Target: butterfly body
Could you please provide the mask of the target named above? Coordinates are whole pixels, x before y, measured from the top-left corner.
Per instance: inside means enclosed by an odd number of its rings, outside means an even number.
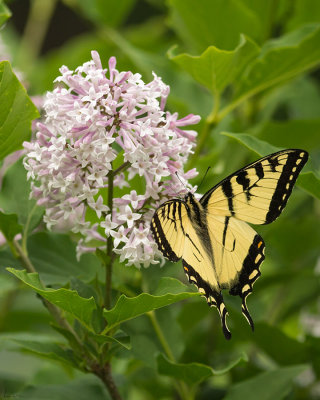
[[[280,151],[263,158],[237,171],[212,188],[198,201],[190,191],[183,199],[175,199],[167,201],[156,210],[151,222],[151,230],[159,249],[165,257],[174,262],[182,259],[183,267],[190,283],[195,284],[201,294],[206,297],[209,306],[217,307],[220,316],[225,337],[229,339],[231,335],[226,323],[227,312],[221,291],[226,288],[232,296],[240,296],[242,300],[242,312],[253,330],[254,324],[246,305],[246,298],[252,291],[252,286],[261,273],[259,268],[264,259],[264,240],[246,223],[266,224],[275,220],[280,214],[286,204],[299,173],[309,157],[305,151],[293,149]]]
[[[201,204],[190,191],[185,197],[183,202],[186,208],[188,217],[192,223],[195,230],[207,253],[209,257],[213,260],[212,253],[212,248],[209,234],[208,230],[208,226],[207,213],[205,209]]]

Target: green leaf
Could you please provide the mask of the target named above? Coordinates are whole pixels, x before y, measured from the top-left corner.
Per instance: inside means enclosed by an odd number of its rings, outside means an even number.
[[[0,211],[0,229],[3,234],[8,241],[11,242],[17,234],[22,232],[23,227],[18,223],[18,219],[16,214],[5,214]]]
[[[29,257],[36,270],[40,274],[42,282],[46,285],[56,285],[63,286],[70,282],[74,278],[80,279],[84,282],[89,282],[98,277],[103,281],[103,270],[99,261],[93,254],[83,254],[78,261],[76,257],[76,244],[70,238],[70,236],[62,234],[49,232],[39,232],[31,235],[28,239],[28,247]],[[12,255],[7,249],[0,249],[0,266],[7,267],[19,267],[23,268],[23,265],[16,259]],[[79,292],[82,297],[92,297],[84,295]]]
[[[89,330],[93,331],[91,324],[93,313],[96,309],[96,305],[93,298],[87,299],[79,296],[77,292],[63,288],[57,289],[43,288],[43,287],[40,281],[38,273],[28,273],[24,270],[18,270],[11,268],[6,269],[39,294],[50,302],[65,311],[68,312],[86,326]]]
[[[318,199],[320,199],[320,180],[315,174],[313,171],[309,171],[300,174],[297,183],[298,186],[302,188],[307,192],[314,197]]]
[[[266,127],[268,120],[272,119],[276,116],[276,120],[270,122],[270,127],[279,128],[283,132],[287,124],[292,124],[293,132],[288,132],[288,136],[295,136],[304,121],[310,129],[314,130],[319,120],[320,97],[320,93],[316,85],[312,74],[306,74],[298,77],[265,93],[261,99],[255,106],[257,112],[255,116],[255,121],[266,121],[262,128]],[[308,134],[307,139],[311,139],[309,132],[306,128],[303,133]],[[276,139],[276,134],[273,134],[273,131],[269,131],[273,138]],[[260,133],[261,125],[254,128]],[[273,139],[269,141],[276,144]],[[289,120],[284,116],[290,116]],[[307,146],[309,141],[307,140]]]
[[[255,326],[255,332],[252,338],[256,345],[277,362],[277,364],[284,365],[294,365],[307,362],[309,357],[308,350],[306,344],[298,341],[288,336],[276,327],[263,322],[258,322]],[[273,340],[270,340],[271,336]]]
[[[280,148],[285,148],[288,146],[292,148],[299,148],[304,149],[310,152],[314,150],[318,145],[319,141],[318,137],[318,133],[320,130],[320,119],[293,119],[295,120],[279,121],[267,121],[258,129],[257,134],[259,139],[267,141]],[[318,102],[318,107],[320,107],[320,102]],[[299,90],[299,86],[295,89]],[[291,91],[291,99],[293,95]],[[301,100],[306,102],[306,99]],[[318,165],[320,167],[320,160]]]
[[[29,257],[36,270],[40,275],[42,280],[45,285],[55,285],[64,286],[73,279],[79,279],[83,282],[89,282],[98,277],[103,281],[103,270],[99,261],[93,254],[83,254],[79,260],[76,259],[76,244],[72,241],[68,235],[48,232],[39,232],[28,237],[28,247]],[[11,267],[15,268],[19,267],[23,268],[23,266],[6,248],[0,250],[0,267]],[[89,295],[82,294],[77,288],[72,288],[77,290],[81,297],[91,297],[92,293]]]
[[[0,208],[7,214],[16,214],[18,217],[18,222],[24,226],[28,225],[28,230],[29,232],[36,227],[39,223],[43,213],[43,208],[36,206],[36,201],[32,199],[29,199],[30,191],[30,184],[27,180],[27,173],[22,163],[22,160],[18,160],[16,163],[9,167],[3,179],[0,195]]]
[[[239,45],[233,50],[221,50],[214,46],[209,47],[199,56],[192,56],[188,54],[183,54],[174,56],[172,51],[168,52],[169,57],[182,68],[188,72],[194,79],[214,93],[221,93],[226,86],[236,81],[242,73],[247,64],[259,53],[259,49],[253,41],[241,34]]]
[[[281,150],[281,149],[274,146],[253,136],[246,134],[236,134],[232,133],[222,132],[223,135],[227,136],[236,140],[248,148],[256,153],[261,156],[265,156],[274,152]],[[316,175],[314,171],[309,171],[307,172],[301,172],[299,176],[296,184],[314,197],[320,200],[320,179]]]
[[[236,133],[222,132],[221,134],[236,140],[237,141],[260,156],[265,156],[267,155],[278,151],[282,149],[276,147],[265,141],[260,140],[253,136],[248,134]]]
[[[320,61],[320,49],[318,45],[320,38],[320,24],[314,24],[305,26],[296,31],[274,40],[268,42],[262,47],[260,55],[250,64],[239,82],[239,84],[231,103],[218,113],[221,119],[229,112],[244,100],[268,88],[286,81],[318,65]]]
[[[295,0],[295,4],[291,11],[292,13],[286,24],[287,30],[292,30],[297,28],[307,23],[320,22],[320,2],[317,0]]]
[[[120,25],[126,18],[132,9],[134,5],[136,0],[107,0],[109,1],[101,0],[78,0],[78,4],[82,9],[86,17],[89,18],[96,23],[99,24],[103,23],[107,26],[115,27]]]
[[[115,30],[110,30],[106,29],[105,34],[106,35],[111,38],[114,43],[117,43],[117,46],[121,47],[121,51],[125,54],[128,59],[131,60],[135,67],[142,73],[150,79],[152,79],[152,71],[156,71],[156,73],[163,77],[166,71],[166,59],[158,54],[144,49],[134,45],[123,35],[119,31]]]
[[[2,0],[0,3],[0,26],[2,26],[5,22],[7,19],[11,17],[11,13],[9,9],[6,6],[6,5],[2,3]]]
[[[161,296],[169,294],[167,293],[174,294],[179,294],[184,292],[188,292],[189,289],[190,288],[180,281],[174,278],[170,277],[161,277],[158,284],[154,292],[153,296]],[[193,294],[195,294],[194,291]]]
[[[0,111],[0,160],[14,151],[22,148],[22,143],[30,138],[31,130],[31,121],[40,116],[38,111],[28,96],[25,89],[14,74],[8,61],[4,61],[0,63],[0,102],[1,106]]]
[[[56,284],[63,285],[70,281],[71,277],[76,277],[87,282],[93,279],[101,270],[101,265],[96,257],[91,254],[85,254],[81,256],[80,260],[76,260],[76,244],[72,241],[68,235],[45,232],[39,232],[31,236],[28,240],[28,247],[31,260],[36,269],[40,274],[45,284]]]
[[[132,346],[131,345],[131,341],[130,336],[126,335],[123,331],[119,331],[115,337],[110,336],[101,334],[94,334],[90,333],[90,337],[96,342],[101,345],[105,344],[106,343],[111,343],[119,345],[124,348],[128,350],[130,350]]]
[[[230,387],[224,400],[257,400],[255,399],[264,400],[275,400],[273,399],[281,400],[290,393],[292,386],[292,380],[306,369],[308,365],[298,365],[293,367],[280,368],[270,371],[262,373],[252,378],[233,385]]]
[[[75,70],[78,66],[91,59],[91,52],[93,48],[99,53],[104,67],[106,67],[109,56],[114,53],[114,48],[111,44],[106,42],[103,38],[97,38],[97,35],[88,33],[80,35],[74,36],[68,40],[64,42],[64,45],[50,50],[37,61],[38,68],[30,68],[28,72],[28,80],[35,93],[41,93],[52,89],[54,79],[57,77],[59,68],[63,65],[67,65],[70,70]]]
[[[196,7],[193,0],[170,0],[169,4],[171,11],[171,19],[170,23],[173,29],[177,31],[187,44],[198,51],[202,51],[209,46],[214,45],[221,49],[233,49],[237,44],[241,33],[245,34],[255,39],[261,37],[261,30],[259,21],[255,13],[250,10],[245,4],[236,0],[230,0],[226,2],[225,0],[201,0],[197,2]]]
[[[57,324],[55,322],[51,322],[50,325],[50,326],[67,340],[70,346],[75,352],[77,354],[81,354],[83,350],[80,343],[77,340],[73,334],[73,333]]]
[[[41,357],[57,361],[62,362],[75,368],[79,368],[79,361],[74,358],[73,354],[70,350],[66,350],[58,344],[53,342],[47,342],[31,340],[27,340],[12,338],[13,339],[7,338],[17,344],[21,348]]]
[[[275,4],[271,1],[259,0],[238,0],[244,4],[255,14],[260,26],[259,37],[256,38],[259,42],[267,40],[274,32],[274,27],[281,23],[279,20],[281,17],[282,0],[277,1],[277,4]],[[288,1],[284,0],[286,4]]]
[[[5,300],[5,298],[9,293],[14,291],[17,287],[16,280],[10,275],[6,273],[1,273],[0,276],[0,304],[1,302],[3,305],[3,301]]]
[[[19,397],[24,400],[59,400],[63,399],[70,400],[68,399],[86,400],[90,399],[99,400],[109,400],[111,399],[106,389],[101,381],[93,375],[87,374],[88,375],[78,377],[66,383],[60,384],[54,384],[45,382],[45,384],[37,385],[31,385],[24,387],[22,391],[19,392]]]
[[[142,361],[144,364],[153,369],[156,369],[156,362],[155,355],[159,353],[159,347],[156,342],[154,338],[149,335],[140,333],[138,334],[136,333],[132,335],[132,349],[131,351],[133,356],[138,360]]]
[[[219,370],[216,370],[206,365],[194,362],[186,364],[178,363],[171,362],[160,353],[157,358],[157,365],[159,374],[172,377],[172,378],[184,381],[191,385],[195,385],[208,378],[215,375],[219,375],[224,374],[237,365],[242,362],[247,360],[247,356],[243,354],[223,369]]]
[[[320,337],[308,336],[306,338],[306,343],[309,349],[309,361],[311,361],[314,372],[315,371],[317,378],[319,377],[320,373]]]
[[[174,303],[191,297],[198,296],[199,293],[187,291],[187,287],[179,281],[172,278],[162,278],[161,282],[159,286],[162,287],[168,283],[170,290],[164,294],[158,295],[152,295],[147,293],[143,293],[135,297],[130,298],[124,295],[121,295],[116,304],[111,310],[104,310],[104,316],[108,323],[106,330],[110,330],[115,326],[125,321],[135,318],[148,312]]]
[[[308,296],[312,297],[314,292],[319,291],[320,281],[314,278],[314,270],[319,256],[320,230],[320,224],[315,223],[315,218],[314,213],[310,212],[312,208],[312,199],[302,199],[302,202],[298,201],[297,204],[288,203],[289,211],[287,215],[282,219],[283,223],[275,224],[276,226],[269,225],[270,231],[265,238],[270,248],[277,249],[274,258],[275,268],[272,275],[277,285],[277,279],[284,275],[284,281],[291,282],[291,286],[283,284],[286,293],[279,304],[277,315],[279,315],[280,307],[285,313],[287,300],[298,309],[305,307],[305,301]],[[296,193],[293,203],[298,197],[302,197],[303,193]],[[283,264],[287,267],[282,268]]]

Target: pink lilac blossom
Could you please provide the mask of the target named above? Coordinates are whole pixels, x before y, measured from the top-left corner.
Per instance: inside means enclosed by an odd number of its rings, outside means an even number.
[[[116,68],[116,59],[112,56],[109,61],[109,71],[103,68],[98,53],[93,50],[92,59],[73,71],[64,66],[60,69],[61,76],[56,79],[57,87],[47,94],[44,105],[45,120],[37,124],[36,141],[23,143],[27,153],[24,164],[32,181],[32,195],[46,210],[44,219],[49,229],[59,228],[62,221],[80,237],[77,249],[78,255],[99,248],[105,248],[108,236],[113,236],[114,251],[126,265],[148,266],[152,263],[158,263],[162,256],[158,250],[150,231],[150,220],[156,208],[165,200],[185,194],[191,187],[187,180],[197,175],[196,169],[184,172],[183,168],[195,144],[196,131],[185,130],[185,126],[199,123],[200,117],[191,114],[179,120],[177,113],[172,114],[164,109],[170,88],[162,82],[161,78],[153,74],[153,80],[147,84],[143,82],[140,74],[129,72],[119,72]],[[113,175],[114,195],[111,210],[108,206],[108,178]]]

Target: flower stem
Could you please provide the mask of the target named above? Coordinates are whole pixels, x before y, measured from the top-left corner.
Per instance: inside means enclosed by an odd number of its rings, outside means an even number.
[[[206,144],[208,140],[208,137],[211,131],[215,126],[215,122],[210,122],[206,121],[202,131],[202,133],[199,139],[198,144],[193,155],[192,156],[187,166],[186,170],[188,170],[194,168],[202,151]]]
[[[110,362],[107,362],[103,367],[97,366],[98,367],[96,371],[93,372],[102,380],[102,381],[108,390],[108,391],[110,395],[113,400],[122,400],[122,398],[114,381],[111,372],[111,366]]]
[[[176,362],[174,356],[170,347],[167,341],[159,324],[154,311],[151,311],[147,313],[147,314],[154,329],[158,339],[167,357],[170,361],[175,363]],[[175,387],[179,394],[181,399],[184,400],[192,400],[194,397],[192,393],[184,382],[180,381],[176,381]]]
[[[165,337],[158,322],[154,311],[151,311],[147,313],[147,314],[154,329],[160,343],[163,348],[165,353],[169,360],[175,362],[175,358]]]
[[[86,366],[87,370],[93,373],[100,378],[106,387],[110,395],[113,400],[122,400],[112,376],[111,371],[111,365],[109,361],[102,365],[95,362],[90,354],[88,354],[82,341],[67,320],[62,316],[60,309],[41,296],[41,300],[47,309],[59,325],[63,328],[71,333],[75,339],[80,348],[82,353],[81,355],[86,362]],[[12,245],[19,258],[26,269],[30,273],[35,273],[36,270],[25,252],[17,241],[13,241]],[[113,264],[110,262],[110,266]],[[111,275],[110,280],[111,282]],[[110,271],[111,274],[111,268]]]
[[[24,266],[29,273],[35,273],[36,271],[33,265],[27,255],[22,248],[18,242],[14,240],[12,243],[14,248],[18,255],[18,257],[21,261]]]
[[[113,247],[113,239],[111,235],[107,239],[107,244],[105,261],[106,275],[104,306],[107,310],[111,308],[111,300],[112,278],[112,268],[114,259],[114,255],[112,251]],[[111,369],[111,365],[110,361],[106,361],[103,365],[99,364],[94,372],[103,382],[107,389],[110,395],[113,400],[123,400],[114,381],[112,375]],[[108,206],[112,217],[113,203],[113,196],[114,180],[114,176],[122,170],[127,169],[127,163],[125,163],[114,171],[110,170],[108,174]],[[106,346],[104,350],[106,354],[110,346]]]
[[[93,373],[99,377],[103,382],[108,390],[113,400],[122,400],[118,392],[115,384],[111,375],[111,367],[108,362],[102,366],[94,362],[91,356],[87,352],[84,346],[82,341],[69,323],[62,315],[60,309],[41,296],[40,296],[42,301],[44,305],[55,320],[61,327],[68,331],[72,334],[83,353],[80,355],[85,359],[86,363],[87,370]],[[14,241],[13,245],[18,255],[18,257],[28,272],[35,273],[36,271],[33,265],[26,254],[23,251],[19,243]]]
[[[111,290],[112,272],[112,265],[111,260],[106,266],[106,280],[105,297],[104,306],[106,309],[110,309],[111,307]]]
[[[112,268],[114,259],[114,255],[112,251],[113,247],[113,239],[111,235],[107,239],[107,245],[105,262],[106,272],[106,281],[105,292],[104,305],[106,309],[111,309],[111,300],[112,278]],[[108,178],[108,206],[112,216],[113,204],[113,198],[114,178],[115,176],[126,169],[130,166],[130,162],[126,162],[115,170],[109,171]]]
[[[36,203],[28,215],[26,223],[23,231],[22,238],[22,250],[25,255],[28,255],[27,248],[27,241],[29,228],[31,221],[32,217],[34,213],[38,207]]]
[[[214,99],[214,104],[213,108],[211,112],[206,119],[203,129],[199,138],[197,146],[194,153],[191,158],[187,166],[186,170],[193,169],[203,149],[207,143],[211,130],[215,127],[218,121],[218,113],[220,105],[220,97],[218,93],[216,93]]]
[[[111,299],[112,277],[112,266],[114,258],[112,253],[113,245],[113,239],[111,235],[107,239],[107,243],[105,263],[106,271],[106,280],[105,295],[104,304],[105,308],[110,309],[111,305]],[[108,206],[112,216],[113,204],[113,191],[114,171],[110,170],[108,176]]]
[[[59,325],[63,328],[70,332],[74,337],[78,344],[82,349],[83,345],[82,342],[73,328],[69,323],[62,315],[59,308],[54,305],[47,300],[45,298],[41,297],[42,302]],[[27,255],[23,250],[19,243],[17,241],[13,241],[13,246],[18,255],[18,257],[21,261],[24,266],[29,273],[35,273],[36,270]]]
[[[125,170],[130,166],[130,162],[127,161],[125,162],[113,172],[113,176],[115,176],[121,172]]]

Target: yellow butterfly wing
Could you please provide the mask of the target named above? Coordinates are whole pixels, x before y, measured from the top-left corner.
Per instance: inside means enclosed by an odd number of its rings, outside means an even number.
[[[209,305],[217,307],[221,318],[223,331],[228,340],[231,335],[226,323],[226,318],[227,312],[223,300],[213,259],[212,248],[209,237],[197,231],[197,224],[193,223],[187,210],[186,204],[180,200],[171,200],[166,202],[157,209],[151,221],[151,230],[159,249],[167,259],[174,262],[182,258],[183,267],[190,283],[194,284],[202,295],[205,296]]]
[[[189,281],[195,284],[199,287],[199,291],[205,294],[205,291],[200,288],[203,286],[208,285],[214,289],[218,289],[217,279],[213,265],[213,260],[211,248],[207,248],[196,231],[195,226],[192,222],[188,214],[186,206],[181,200],[171,200],[166,202],[158,208],[153,217],[151,223],[151,229],[154,237],[159,249],[167,259],[174,262],[182,258],[185,271],[188,275]],[[193,273],[193,266],[196,266],[196,273]],[[205,283],[201,286],[201,280]],[[197,272],[199,278],[195,277]],[[208,288],[208,295],[210,295],[209,290]]]
[[[231,217],[225,217],[208,214],[207,217],[209,231],[213,252],[215,269],[220,289],[228,289],[230,294],[240,296],[242,300],[242,311],[253,331],[254,327],[253,321],[247,308],[246,301],[247,296],[252,292],[252,288],[255,281],[261,274],[259,268],[265,257],[264,252],[265,247],[263,239],[246,223]]]
[[[187,209],[182,201],[175,199],[174,200],[170,200],[161,205],[156,211],[151,221],[151,230],[159,249],[166,258],[173,262],[178,261],[182,256],[185,245],[185,230],[184,226],[188,223]]]
[[[208,213],[216,215],[229,216],[254,224],[267,224],[273,221],[279,216],[286,204],[298,176],[301,170],[307,161],[308,157],[308,153],[302,150],[294,149],[291,149],[278,152],[265,157],[241,169],[228,177],[210,190],[202,197],[200,201]]]

